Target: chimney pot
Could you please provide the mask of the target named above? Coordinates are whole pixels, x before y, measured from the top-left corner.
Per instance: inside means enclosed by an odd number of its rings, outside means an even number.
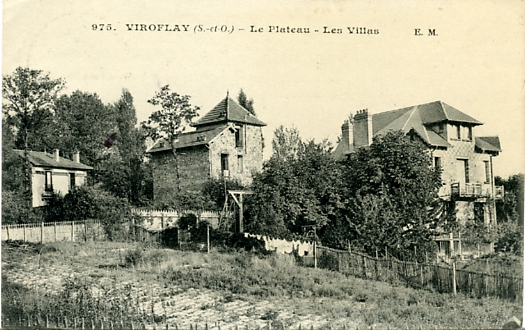
[[[60,149],[55,149],[54,152],[54,159],[57,163],[58,162],[60,161],[59,150]]]
[[[77,163],[80,163],[80,155],[78,151],[76,152],[75,152],[73,157],[73,161]]]

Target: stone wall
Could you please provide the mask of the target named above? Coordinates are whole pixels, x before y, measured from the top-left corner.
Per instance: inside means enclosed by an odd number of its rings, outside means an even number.
[[[246,185],[250,185],[252,178],[252,173],[261,171],[262,167],[262,132],[260,127],[248,125],[242,126],[244,139],[242,147],[236,147],[235,140],[235,133],[231,130],[226,130],[220,135],[213,140],[210,144],[211,156],[211,176],[214,178],[222,178],[221,167],[221,155],[227,155],[228,159],[229,177],[232,180],[237,180]],[[242,156],[242,164],[238,158]]]

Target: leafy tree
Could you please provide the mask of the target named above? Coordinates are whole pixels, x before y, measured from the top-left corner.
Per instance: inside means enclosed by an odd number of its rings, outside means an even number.
[[[152,113],[147,121],[143,122],[142,126],[146,133],[151,139],[156,140],[163,137],[169,143],[172,148],[172,152],[175,158],[175,171],[178,183],[179,181],[179,173],[175,142],[179,134],[183,132],[192,119],[198,116],[199,107],[190,105],[190,96],[186,95],[180,95],[170,90],[169,85],[166,85],[147,102],[160,108]],[[177,187],[177,192],[180,192],[180,183]]]
[[[3,97],[6,102],[3,102],[3,127],[8,130],[12,130],[16,137],[14,142],[14,146],[25,151],[23,170],[22,185],[24,190],[21,197],[25,202],[26,207],[31,207],[31,166],[29,162],[28,149],[38,149],[45,145],[46,139],[39,138],[38,134],[40,134],[48,129],[52,116],[54,108],[54,101],[58,93],[64,86],[64,81],[61,79],[51,79],[49,75],[40,70],[34,70],[27,68],[18,67],[12,75],[3,76],[2,93]]]
[[[361,246],[369,253],[374,253],[376,248],[382,251],[386,247],[391,251],[402,252],[416,247],[421,251],[432,252],[435,247],[433,239],[445,219],[437,216],[432,211],[440,201],[437,194],[441,182],[439,169],[431,168],[431,158],[424,145],[417,141],[412,141],[401,131],[375,137],[371,147],[359,149],[344,162],[343,178],[341,195],[345,197],[344,216],[352,234],[351,239],[356,245]]]
[[[523,202],[523,188],[525,176],[521,173],[510,176],[507,180],[498,176],[495,177],[495,186],[504,186],[505,195],[503,199],[496,202],[497,216],[498,222],[518,221],[520,212],[519,207],[519,201]]]
[[[99,178],[103,184],[105,189],[120,197],[126,198],[132,203],[138,205],[144,202],[143,188],[143,183],[146,176],[145,169],[143,165],[143,161],[145,153],[145,132],[141,129],[135,127],[137,122],[136,113],[131,93],[127,90],[123,89],[121,98],[115,103],[109,106],[110,114],[116,126],[115,133],[119,136],[111,148],[112,152],[107,154],[103,159],[103,163],[100,167],[101,172]]]
[[[275,154],[270,160],[263,165],[263,171],[254,177],[253,186],[254,194],[249,200],[248,207],[250,211],[247,227],[250,231],[280,236],[292,234],[303,234],[305,226],[314,226],[321,230],[334,220],[336,215],[339,201],[337,183],[340,179],[340,171],[339,166],[331,156],[331,147],[324,142],[320,143],[310,141],[301,145],[305,148],[299,150],[294,157],[282,157]]]
[[[59,149],[67,155],[71,155],[76,151],[80,152],[83,163],[97,168],[106,149],[104,142],[117,128],[116,121],[112,115],[111,107],[105,105],[96,93],[88,93],[77,90],[70,95],[64,95],[56,100],[55,125],[54,130],[55,139],[51,147]]]
[[[304,151],[305,146],[303,142],[300,137],[299,131],[294,127],[290,128],[286,128],[281,125],[274,132],[274,137],[272,141],[273,155],[271,156],[285,161],[290,160],[296,159],[300,153]]]
[[[3,113],[7,124],[13,128],[16,135],[15,147],[20,149],[29,148],[34,150],[39,149],[44,146],[41,137],[41,131],[49,125],[54,109],[54,102],[59,92],[63,89],[65,82],[61,79],[51,79],[48,73],[45,73],[41,70],[35,70],[27,68],[18,67],[12,75],[3,76],[2,92],[4,100],[8,102],[3,102]]]
[[[245,92],[244,92],[242,88],[239,92],[238,99],[238,103],[247,110],[253,115],[256,116],[256,115],[253,104],[254,104],[254,100],[252,98],[248,98]]]

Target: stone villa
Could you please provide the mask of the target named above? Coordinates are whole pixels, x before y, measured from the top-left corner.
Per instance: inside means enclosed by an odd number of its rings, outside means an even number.
[[[153,166],[154,197],[156,200],[171,196],[180,188],[181,191],[198,191],[208,179],[219,179],[236,180],[244,184],[251,183],[252,173],[262,170],[263,156],[263,144],[262,127],[267,125],[228,96],[196,122],[191,124],[196,130],[179,135],[175,142],[177,158],[173,154],[172,146],[166,141],[162,139],[156,142],[152,148],[148,150]]]
[[[342,126],[342,139],[332,154],[339,159],[352,152],[357,148],[369,146],[374,136],[385,133],[391,130],[401,130],[413,137],[422,140],[428,147],[433,160],[433,165],[441,167],[443,185],[439,192],[441,198],[454,204],[457,220],[474,219],[489,224],[497,223],[494,199],[503,198],[503,187],[494,186],[493,158],[501,152],[500,142],[498,136],[476,136],[476,127],[483,123],[441,101],[428,103],[374,114],[370,114],[367,110],[361,110],[344,122]],[[461,240],[458,234],[451,234],[438,239],[440,250],[443,254],[461,253]]]

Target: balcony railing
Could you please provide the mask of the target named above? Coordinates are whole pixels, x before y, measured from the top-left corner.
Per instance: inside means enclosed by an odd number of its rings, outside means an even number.
[[[451,184],[450,188],[450,192],[451,196],[458,198],[481,198],[488,197],[492,196],[490,184],[474,183],[462,183],[456,182]],[[494,199],[502,199],[504,195],[504,191],[503,186],[495,186]]]
[[[455,197],[466,197],[466,198],[470,197],[474,198],[481,197],[488,197],[490,191],[486,189],[483,189],[483,185],[480,183],[464,183],[460,184],[459,182],[451,183],[451,195]]]

